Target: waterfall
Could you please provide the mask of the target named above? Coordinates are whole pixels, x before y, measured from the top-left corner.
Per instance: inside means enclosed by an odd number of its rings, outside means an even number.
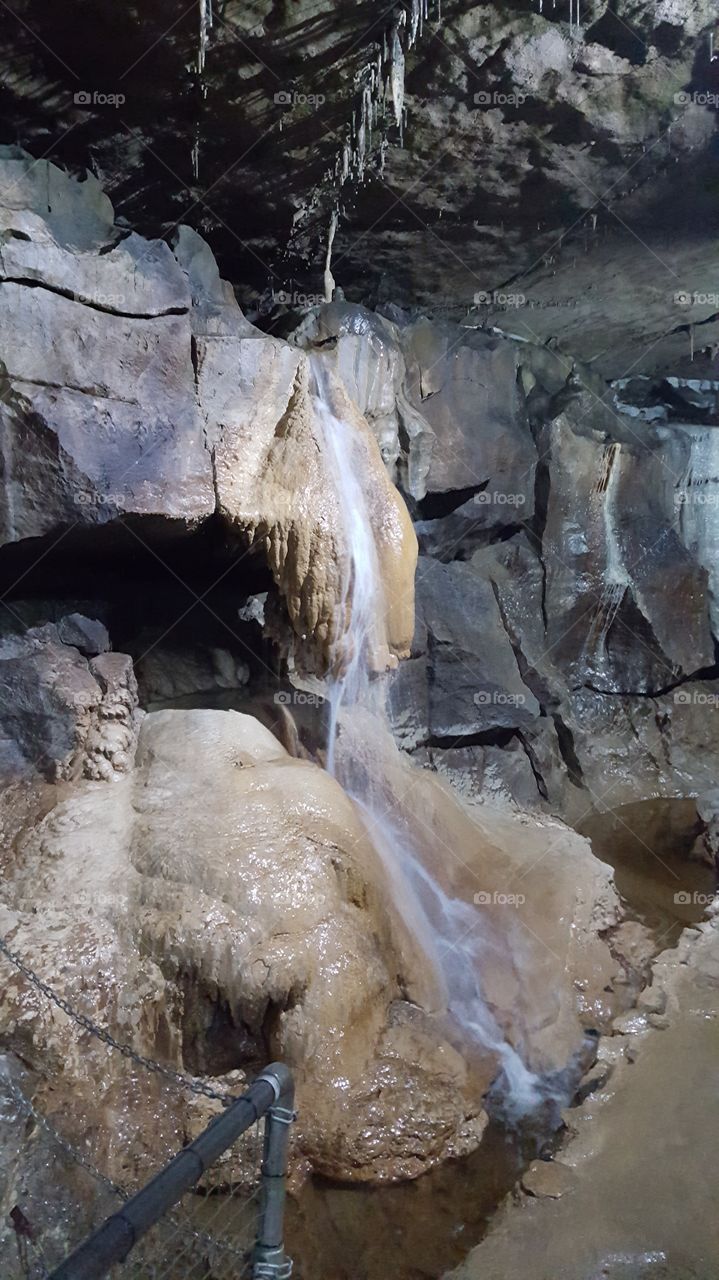
[[[630,586],[630,579],[626,569],[617,523],[617,514],[619,510],[618,489],[622,456],[620,443],[614,442],[604,451],[600,476],[594,490],[601,505],[601,516],[606,559],[600,596],[583,644],[582,653],[587,654],[590,645],[594,646],[597,656],[601,660],[611,630]]]
[[[425,865],[404,829],[401,810],[387,801],[384,758],[362,731],[380,719],[386,730],[385,681],[374,669],[373,656],[385,649],[383,589],[374,535],[372,516],[361,482],[364,461],[355,428],[338,418],[330,407],[325,370],[319,357],[312,356],[313,411],[344,524],[346,557],[340,613],[347,621],[347,631],[339,641],[330,686],[330,712],[326,764],[362,812],[373,843],[382,857],[399,911],[421,945],[446,996],[446,1008],[466,1043],[496,1055],[501,1065],[509,1113],[517,1117],[535,1108],[547,1095],[540,1078],[529,1070],[518,1053],[507,1041],[482,991],[482,970],[486,960],[506,945],[487,922],[478,927],[478,908],[447,894]],[[338,757],[337,743],[343,714],[359,718],[348,749]]]

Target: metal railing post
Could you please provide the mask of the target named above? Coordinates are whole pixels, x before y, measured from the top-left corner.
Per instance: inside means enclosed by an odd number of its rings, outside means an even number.
[[[282,1063],[267,1069],[262,1075],[276,1084],[276,1096],[274,1104],[268,1109],[265,1119],[263,1158],[261,1168],[262,1183],[257,1235],[253,1256],[252,1280],[288,1280],[292,1272],[292,1262],[284,1252],[284,1214],[289,1136],[289,1127],[294,1119],[294,1083],[290,1072]]]
[[[241,1097],[211,1122],[201,1135],[187,1146],[144,1187],[109,1218],[62,1263],[52,1273],[49,1280],[102,1280],[116,1264],[123,1262],[142,1238],[186,1193],[194,1188],[202,1176],[237,1139],[262,1117],[266,1116],[262,1173],[262,1202],[253,1276],[281,1280],[291,1274],[292,1264],[284,1257],[282,1235],[288,1126],[291,1122],[294,1088],[291,1073],[284,1065],[275,1063],[265,1069]]]

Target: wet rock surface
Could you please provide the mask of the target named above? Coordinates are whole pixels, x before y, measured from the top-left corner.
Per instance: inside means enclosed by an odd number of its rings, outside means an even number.
[[[476,1149],[487,1122],[481,1099],[498,1067],[490,1054],[469,1065],[455,1046],[431,966],[396,905],[386,872],[351,801],[322,769],[289,756],[271,734],[248,715],[210,711],[156,711],[143,719],[134,769],[120,781],[77,782],[60,790],[19,783],[3,792],[6,872],[2,932],[10,946],[81,1011],[135,1049],[192,1075],[214,1078],[280,1057],[296,1069],[303,1113],[297,1157],[331,1178],[377,1182],[415,1176],[441,1161]],[[516,973],[486,970],[485,982],[509,1036],[523,1040],[536,1065],[560,1067],[581,1041],[580,1019],[612,1016],[602,991],[614,966],[599,933],[618,917],[607,871],[567,828],[525,825],[487,810],[479,827],[453,812],[450,797],[418,794],[419,812],[441,802],[472,862],[470,892],[481,883],[480,907],[496,936],[518,931]],[[93,1157],[112,1177],[125,1157],[126,1134],[105,1132],[109,1107],[130,1104],[144,1079],[124,1070],[121,1058],[91,1039],[83,1046],[71,1021],[49,1017],[45,998],[17,974],[8,984],[2,1006],[2,1043],[27,1063],[57,1098],[71,1096],[77,1131],[105,1134]],[[133,1103],[133,1159],[157,1148],[155,1105],[162,1108],[161,1142],[171,1143],[185,1112],[151,1094],[144,1106]],[[519,994],[522,953],[532,953],[537,993],[552,990],[548,1001]],[[571,972],[583,997],[547,977],[560,951],[562,977]],[[523,882],[520,897],[503,888],[517,877]]]
[[[684,379],[638,381],[656,411],[637,420],[628,390],[612,390],[590,367],[535,342],[446,322],[411,320],[396,307],[381,315],[339,300],[313,310],[292,337],[301,347],[320,349],[348,390],[365,407],[387,467],[414,503],[421,556],[417,573],[417,615],[411,660],[398,671],[393,692],[395,729],[406,747],[451,776],[466,794],[513,797],[518,805],[545,805],[576,820],[586,811],[664,795],[705,794],[716,768],[715,566],[716,484],[713,429],[687,419],[712,411]]]
[[[96,182],[80,185],[49,162],[33,159],[16,147],[0,149],[0,205],[3,215],[3,244],[11,247],[0,278],[0,356],[2,379],[3,468],[0,489],[0,542],[8,548],[45,535],[50,545],[64,538],[86,550],[103,525],[106,548],[113,549],[121,526],[140,543],[186,534],[218,514],[236,534],[241,552],[262,555],[271,570],[293,626],[305,643],[306,662],[326,666],[330,644],[346,625],[338,565],[347,553],[340,540],[335,502],[313,419],[306,359],[286,343],[264,335],[245,320],[207,245],[187,227],[178,232],[175,255],[165,242],[125,238]],[[405,652],[410,642],[415,541],[405,509],[386,476],[373,438],[358,410],[343,402],[339,411],[351,415],[363,449],[362,471],[377,518],[378,555],[388,578],[389,645],[394,655]]]
[[[142,543],[164,531],[191,530],[218,512],[253,560],[264,558],[308,664],[321,668],[342,620],[337,520],[313,430],[306,353],[314,352],[333,381],[337,411],[355,421],[371,482],[379,550],[391,602],[389,649],[406,654],[411,630],[413,536],[378,459],[413,501],[421,550],[414,646],[393,690],[397,729],[405,745],[461,785],[464,794],[553,809],[575,821],[588,810],[667,794],[704,796],[716,770],[714,433],[706,424],[676,420],[712,411],[685,382],[655,379],[641,394],[666,416],[636,417],[632,387],[619,388],[612,402],[596,373],[535,343],[387,309],[385,315],[340,300],[311,311],[288,343],[264,335],[245,320],[204,242],[187,227],[175,234],[173,247],[124,235],[96,183],[77,184],[43,160],[34,169],[21,153],[5,151],[8,317],[4,503],[7,553],[21,554],[27,537],[68,538],[68,546],[104,526],[111,540],[120,527]],[[87,416],[116,411],[121,417],[90,435],[81,426]],[[87,293],[69,298],[62,281],[78,267]],[[97,377],[82,354],[88,342],[96,353]],[[50,213],[39,192],[48,182],[54,187]],[[51,419],[36,398],[54,397]],[[188,691],[204,677],[185,674]]]

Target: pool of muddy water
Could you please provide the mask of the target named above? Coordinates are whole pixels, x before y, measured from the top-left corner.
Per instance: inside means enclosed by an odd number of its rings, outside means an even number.
[[[295,1280],[411,1280],[434,1280],[459,1263],[482,1237],[494,1212],[528,1163],[547,1144],[535,1136],[508,1134],[494,1123],[487,1130],[480,1149],[463,1160],[449,1162],[415,1180],[382,1189],[341,1186],[314,1179],[296,1200],[288,1200],[287,1247],[295,1262]]]
[[[492,1216],[527,1164],[539,1154],[549,1154],[551,1138],[544,1132],[508,1132],[495,1122],[489,1123],[480,1149],[462,1161],[450,1161],[413,1181],[382,1188],[334,1183],[313,1177],[297,1195],[288,1194],[285,1221],[285,1247],[294,1264],[292,1280],[435,1280],[461,1261],[483,1235]],[[244,1197],[193,1197],[192,1224],[241,1249],[251,1249],[255,1216]],[[222,1280],[229,1276],[221,1267]]]
[[[578,831],[590,839],[595,854],[613,867],[616,887],[628,917],[644,924],[652,933],[656,952],[675,945],[682,930],[702,919],[717,887],[717,870],[691,856],[698,826],[694,801],[681,799],[660,799],[630,804],[605,814],[594,813],[577,826]]]

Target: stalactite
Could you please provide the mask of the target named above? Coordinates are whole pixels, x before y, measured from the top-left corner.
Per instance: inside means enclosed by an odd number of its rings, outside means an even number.
[[[389,143],[386,132],[391,125],[397,128],[399,145],[403,147],[407,116],[405,97],[406,52],[418,42],[429,19],[429,0],[408,0],[407,8],[396,10],[391,26],[384,29],[376,54],[355,76],[355,103],[345,139],[329,171],[329,176],[324,186],[330,190],[334,211],[333,217],[338,219],[342,188],[349,182],[361,184],[366,181],[368,169],[373,156],[376,172],[380,175],[384,174]],[[442,22],[441,0],[436,0],[436,22]]]
[[[213,17],[212,0],[199,0],[199,35],[197,61],[197,71],[199,82],[200,93],[203,100],[207,95],[207,87],[204,77],[206,62],[206,56],[209,39],[209,33],[213,26]],[[199,179],[200,145],[200,126],[198,121],[196,125],[195,138],[192,150],[192,172],[195,180]]]
[[[408,36],[410,48],[414,46],[418,34],[420,21],[420,0],[412,0],[410,18],[410,24]]]
[[[334,239],[336,234],[338,222],[338,209],[336,205],[332,212],[329,229],[326,254],[324,276],[324,293],[326,302],[331,302],[332,300],[336,283],[331,270],[331,262]]]
[[[362,93],[362,98],[356,145],[357,163],[357,174],[359,178],[363,178],[367,153],[371,145],[372,113],[372,97],[370,85],[365,83]]]
[[[400,22],[392,29],[391,42],[390,77],[391,94],[394,110],[395,123],[399,127],[401,126],[404,101],[405,59],[400,34]]]
[[[201,78],[204,73],[209,36],[209,32],[212,28],[213,22],[212,0],[199,0],[199,41],[197,65],[198,73]]]
[[[581,38],[580,0],[568,0],[569,6],[569,25],[570,35],[575,33]]]

